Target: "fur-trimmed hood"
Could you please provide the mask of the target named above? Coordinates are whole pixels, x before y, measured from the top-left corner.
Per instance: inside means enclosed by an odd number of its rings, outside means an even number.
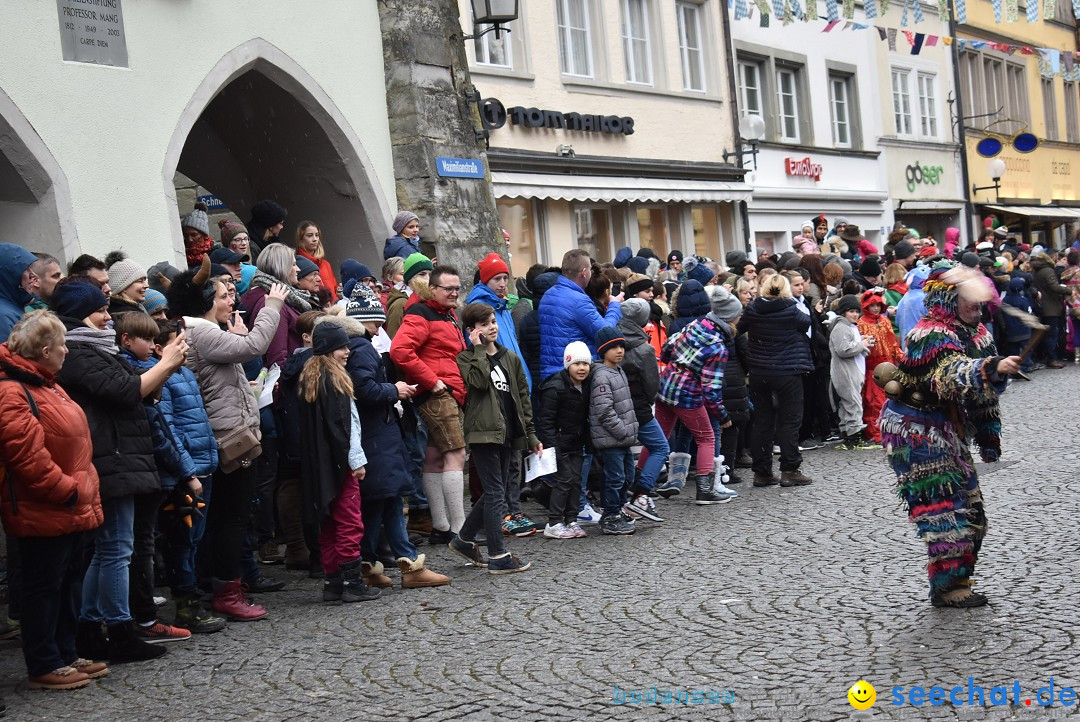
[[[332,323],[344,329],[350,338],[363,337],[367,337],[367,331],[360,321],[341,313],[339,314],[331,314],[316,319],[314,326],[324,323]]]

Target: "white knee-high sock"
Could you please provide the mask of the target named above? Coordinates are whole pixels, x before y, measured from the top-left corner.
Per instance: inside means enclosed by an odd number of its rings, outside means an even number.
[[[461,529],[466,517],[464,509],[464,474],[462,470],[456,471],[445,471],[442,475],[442,482],[446,507],[446,512],[449,518],[450,530],[456,534]]]
[[[443,483],[443,472],[424,472],[422,477],[424,492],[428,500],[432,521],[433,529],[444,531],[448,530],[450,526],[447,516],[446,503],[444,498]]]

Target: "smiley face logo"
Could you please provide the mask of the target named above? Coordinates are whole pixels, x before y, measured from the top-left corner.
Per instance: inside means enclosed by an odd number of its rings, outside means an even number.
[[[876,702],[876,691],[874,687],[864,680],[860,680],[849,688],[847,696],[848,700],[852,707],[858,710],[867,710]]]

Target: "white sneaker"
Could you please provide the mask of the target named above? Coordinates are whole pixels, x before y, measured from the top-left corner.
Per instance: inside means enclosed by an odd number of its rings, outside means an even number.
[[[594,509],[588,501],[577,516],[577,522],[581,524],[598,524],[602,515]]]
[[[553,525],[549,524],[545,526],[543,533],[544,537],[555,539],[565,539],[574,538],[573,532],[567,527],[561,523]]]
[[[567,526],[566,524],[566,529],[572,534],[573,538],[584,538],[588,536],[586,532],[579,526],[578,522],[573,522]]]

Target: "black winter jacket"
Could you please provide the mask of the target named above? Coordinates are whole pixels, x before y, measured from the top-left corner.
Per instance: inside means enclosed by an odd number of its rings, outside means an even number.
[[[728,350],[728,356],[724,372],[724,383],[722,395],[724,407],[732,417],[748,416],[750,411],[748,389],[746,375],[747,356],[749,341],[748,336],[744,334],[733,337],[733,332],[730,326],[726,324],[717,325],[724,337],[724,343]]]
[[[297,398],[301,433],[300,464],[303,498],[302,512],[305,523],[320,525],[330,512],[330,506],[339,494],[344,480],[351,472],[349,461],[352,398],[338,392],[324,372],[319,384],[318,395],[314,403],[309,403],[302,398]]]
[[[398,399],[397,387],[388,381],[384,360],[367,337],[353,336],[353,329],[347,328],[350,335],[349,346],[351,353],[345,366],[354,385],[354,396],[362,431],[362,445],[368,461],[366,477],[361,481],[361,496],[367,499],[380,499],[405,496],[414,493],[414,481],[410,473],[411,465],[407,458],[395,404]]]
[[[577,452],[582,450],[589,441],[588,418],[589,381],[587,377],[580,390],[575,388],[568,372],[564,370],[546,379],[541,386],[541,413],[537,430],[539,438],[546,448],[551,446],[562,452]]]
[[[99,476],[101,499],[159,491],[161,487],[156,465],[150,425],[143,403],[140,376],[120,356],[110,354],[88,343],[68,341],[69,353],[56,379],[85,413],[93,445],[93,462]],[[80,321],[64,318],[64,322],[68,329],[83,325]]]
[[[315,353],[309,348],[295,349],[286,360],[279,379],[279,386],[277,394],[276,419],[278,434],[281,441],[279,454],[284,461],[298,464],[301,456],[301,428],[298,391],[298,379],[304,365]]]
[[[759,298],[753,300],[746,308],[739,325],[739,333],[749,336],[748,359],[750,375],[767,376],[792,376],[814,371],[809,342],[806,332],[810,325],[810,317],[798,307],[793,298]]]

